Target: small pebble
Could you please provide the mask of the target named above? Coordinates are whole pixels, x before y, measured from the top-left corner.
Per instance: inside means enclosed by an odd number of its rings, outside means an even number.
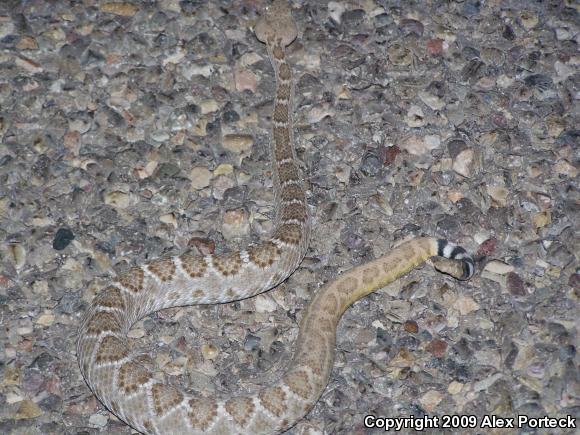
[[[406,332],[416,334],[419,330],[418,326],[416,322],[411,320],[409,320],[404,323],[403,327]]]
[[[27,250],[22,244],[18,243],[9,243],[6,247],[7,256],[17,270],[21,269],[25,266],[27,259]]]
[[[464,384],[461,383],[456,381],[452,381],[448,386],[447,390],[451,395],[459,394],[463,389]]]
[[[116,208],[123,209],[127,208],[131,203],[131,196],[125,192],[119,191],[113,191],[105,194],[104,198],[105,204],[109,205]]]
[[[106,13],[122,16],[128,17],[132,16],[136,13],[138,9],[136,5],[130,3],[122,2],[108,2],[106,3],[101,3],[100,8],[101,12]]]
[[[258,80],[255,74],[249,70],[245,69],[236,69],[234,72],[235,85],[238,92],[242,92],[246,90],[250,91],[255,94],[257,85]]]
[[[453,307],[459,311],[460,315],[465,316],[474,311],[478,310],[480,307],[471,297],[467,296],[461,296],[454,302]]]
[[[212,99],[208,99],[201,102],[199,106],[202,115],[210,114],[211,113],[216,112],[219,110],[219,106],[216,100]]]
[[[36,323],[37,324],[41,326],[47,327],[52,325],[55,321],[55,317],[53,313],[51,312],[45,312],[37,318]]]
[[[440,392],[436,390],[430,390],[422,396],[419,400],[422,406],[428,413],[432,413],[443,399],[444,395]]]
[[[507,275],[507,288],[510,293],[515,296],[519,297],[526,296],[527,292],[525,288],[524,283],[522,279],[517,273],[513,272],[509,272]]]
[[[361,172],[365,175],[371,177],[376,176],[379,172],[382,166],[382,165],[377,155],[371,152],[367,152],[363,158],[360,167]]]
[[[424,126],[426,122],[425,120],[425,116],[422,110],[419,106],[414,105],[409,108],[406,116],[405,121],[408,126],[413,128],[420,127]]]
[[[253,144],[253,140],[252,136],[236,134],[231,134],[233,135],[228,135],[223,138],[223,145],[226,150],[236,153],[240,153],[245,152],[250,150]]]
[[[53,240],[53,244],[52,245],[54,249],[59,251],[64,249],[75,239],[74,233],[70,229],[66,228],[61,228],[57,230],[57,231]]]
[[[226,239],[230,239],[237,238],[241,237],[245,235],[249,232],[249,222],[246,210],[242,208],[239,209],[229,210],[224,213],[222,225],[222,233]]]
[[[399,27],[404,36],[413,35],[419,37],[423,35],[424,28],[423,24],[419,21],[412,19],[404,19],[400,21]]]
[[[107,416],[108,415],[100,414],[92,414],[89,418],[89,425],[90,425],[95,428],[103,428],[107,426],[109,420]]]
[[[474,176],[478,174],[481,168],[479,160],[479,153],[474,150],[475,149],[468,148],[458,154],[454,160],[452,168],[457,173],[464,177],[469,178]]]
[[[575,347],[572,344],[561,347],[559,350],[559,357],[560,361],[564,362],[573,360],[573,359],[576,355],[577,352]]]
[[[192,189],[196,190],[200,190],[205,188],[209,186],[212,177],[212,173],[205,167],[198,166],[193,168],[190,172],[189,177],[191,181],[191,185]]]
[[[255,300],[255,306],[256,312],[263,313],[270,313],[276,311],[278,306],[274,300],[270,297],[266,295],[258,295]]]
[[[206,344],[202,345],[201,350],[203,357],[206,360],[212,360],[214,359],[218,356],[219,352],[218,348],[211,344]]]
[[[426,350],[434,356],[439,358],[444,356],[446,352],[448,345],[445,341],[437,339],[434,339],[427,345]]]
[[[13,415],[14,420],[27,419],[34,419],[42,415],[43,412],[36,403],[28,399],[26,399],[20,402],[17,412]]]
[[[431,150],[435,149],[440,145],[436,141],[415,135],[411,135],[404,139],[403,141],[399,146],[401,150],[404,150],[413,155],[417,155],[418,156],[429,153]]]
[[[491,260],[493,261],[488,262],[485,267],[484,270],[501,275],[506,275],[506,274],[514,271],[514,267],[510,265],[500,261],[496,260]]]

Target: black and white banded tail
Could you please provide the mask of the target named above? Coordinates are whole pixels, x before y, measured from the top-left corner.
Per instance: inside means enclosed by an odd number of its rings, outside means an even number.
[[[473,258],[467,253],[465,249],[444,239],[437,239],[437,246],[438,250],[437,255],[449,259],[462,261],[463,269],[463,275],[458,279],[465,280],[469,280],[473,275],[475,271],[475,266]]]

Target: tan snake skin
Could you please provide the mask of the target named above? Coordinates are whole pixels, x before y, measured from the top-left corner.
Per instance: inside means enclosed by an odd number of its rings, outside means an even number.
[[[344,311],[357,300],[395,280],[432,256],[438,255],[455,261],[440,265],[442,269],[460,279],[469,279],[474,271],[473,261],[464,250],[443,240],[428,238],[414,239],[394,249],[383,257],[348,271],[318,291],[303,315],[293,359],[287,371],[276,384],[264,387],[255,394],[222,398],[194,396],[160,381],[151,359],[129,348],[127,333],[137,320],[155,311],[174,306],[221,303],[250,297],[274,287],[287,278],[299,265],[307,248],[310,230],[310,224],[301,172],[293,148],[291,111],[293,92],[292,72],[285,58],[285,49],[298,35],[288,5],[283,1],[274,1],[255,28],[256,37],[265,43],[275,72],[277,85],[273,114],[273,161],[276,192],[276,226],[272,236],[261,244],[223,255],[194,256],[187,254],[176,257],[158,259],[132,269],[118,278],[95,297],[80,327],[77,348],[77,355],[81,371],[91,390],[108,409],[133,428],[145,434],[261,434],[278,433],[291,427],[311,410],[326,386],[333,366],[336,328]]]

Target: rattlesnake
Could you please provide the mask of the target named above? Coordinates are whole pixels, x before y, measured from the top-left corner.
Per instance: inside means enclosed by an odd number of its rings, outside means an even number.
[[[344,311],[357,300],[391,282],[432,256],[447,257],[447,271],[461,279],[471,278],[475,265],[463,248],[432,238],[417,238],[400,245],[381,258],[350,270],[319,290],[302,316],[293,359],[283,377],[275,385],[265,386],[255,394],[223,398],[194,396],[161,381],[150,358],[129,349],[127,333],[136,321],[152,312],[173,306],[222,303],[254,296],[281,283],[298,267],[306,251],[311,227],[302,177],[293,146],[291,109],[293,97],[292,73],[285,56],[285,48],[297,37],[297,29],[288,6],[284,1],[275,0],[255,27],[256,37],[266,44],[276,77],[276,90],[273,114],[273,171],[275,182],[276,225],[272,235],[268,240],[241,250],[221,255],[196,256],[188,254],[155,260],[130,270],[116,279],[96,296],[86,314],[79,330],[77,354],[81,372],[90,388],[103,404],[123,421],[142,433],[153,434],[241,433],[248,434],[277,433],[291,427],[311,410],[327,384],[334,361],[336,326]]]

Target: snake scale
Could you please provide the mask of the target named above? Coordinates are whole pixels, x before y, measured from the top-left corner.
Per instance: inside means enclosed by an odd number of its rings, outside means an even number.
[[[275,228],[270,238],[259,244],[226,254],[198,256],[188,254],[155,260],[134,268],[117,278],[94,298],[80,326],[77,347],[77,355],[81,372],[90,388],[102,403],[119,418],[138,431],[147,434],[262,434],[279,433],[291,427],[311,410],[326,387],[333,366],[337,325],[344,311],[357,300],[397,279],[432,256],[448,258],[448,272],[460,279],[469,279],[475,270],[473,261],[463,248],[435,238],[416,238],[398,246],[382,257],[352,269],[318,290],[302,317],[294,355],[286,372],[276,384],[262,387],[256,394],[224,398],[195,396],[161,381],[151,358],[130,348],[126,334],[137,320],[155,311],[174,306],[223,303],[250,297],[270,289],[285,280],[299,265],[307,249],[311,225],[305,197],[305,187],[293,146],[292,119],[293,85],[292,72],[285,55],[285,49],[297,36],[297,29],[287,2],[276,0],[265,12],[255,28],[256,37],[266,45],[276,78],[276,89],[272,121],[272,147],[276,213]]]

